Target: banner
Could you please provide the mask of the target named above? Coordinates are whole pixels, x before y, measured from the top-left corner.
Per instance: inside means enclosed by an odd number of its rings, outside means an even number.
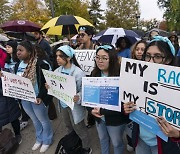
[[[6,96],[18,99],[20,99],[32,102],[36,102],[36,97],[33,86],[32,87],[32,83],[29,79],[13,74],[8,72],[2,71],[3,74],[2,81],[3,95]]]
[[[127,102],[131,101],[137,103],[137,109],[146,114],[154,118],[161,116],[163,116],[170,124],[180,130],[180,102],[179,104],[180,96],[180,71],[179,67],[175,67],[171,66],[140,61],[130,59],[122,58],[121,66],[120,79],[121,95],[121,99],[123,102]]]
[[[121,104],[119,92],[120,91],[119,84],[119,77],[83,77],[82,82],[82,104],[83,106],[94,107],[98,107],[108,109],[108,110],[121,111]]]
[[[73,101],[74,95],[76,95],[76,85],[75,78],[72,76],[71,76],[64,74],[59,73],[46,70],[43,70],[43,73],[46,81],[49,86],[48,93],[48,94],[53,96],[57,98],[62,101],[62,102],[66,104],[73,110],[74,106],[74,102]]]
[[[78,62],[81,67],[81,69],[87,74],[85,75],[90,75],[94,67],[94,59],[96,55],[96,50],[75,50],[75,55]]]

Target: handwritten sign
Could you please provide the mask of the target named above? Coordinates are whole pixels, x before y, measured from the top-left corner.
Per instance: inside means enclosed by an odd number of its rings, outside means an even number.
[[[81,69],[87,74],[85,75],[90,75],[94,67],[95,63],[94,64],[94,59],[96,55],[96,50],[75,50],[75,55],[78,62],[81,67]]]
[[[14,74],[3,71],[2,72],[3,74],[2,81],[3,95],[6,96],[19,99],[26,100],[31,102],[35,102],[36,101],[36,97],[33,86],[32,87],[32,82],[28,79]]]
[[[180,102],[179,104],[180,96],[180,68],[176,67],[165,65],[146,62],[129,59],[123,58],[121,63],[120,84],[122,90],[121,93],[121,100],[124,102],[134,101],[137,105],[137,109],[153,117],[163,116],[170,124],[180,130]]]
[[[111,110],[117,111],[121,111],[121,103],[119,93],[120,89],[118,85],[119,83],[119,77],[83,77],[82,82],[82,105],[84,106],[95,107],[99,107]]]
[[[47,70],[43,70],[43,73],[47,83],[49,85],[48,94],[53,96],[57,98],[61,101],[66,104],[73,110],[74,106],[73,98],[76,93],[76,85],[75,78],[72,76],[71,76],[64,74],[56,72],[49,71]]]

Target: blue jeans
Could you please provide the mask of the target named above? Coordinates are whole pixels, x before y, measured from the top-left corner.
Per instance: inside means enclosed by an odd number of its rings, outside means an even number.
[[[52,128],[48,115],[48,108],[44,105],[43,101],[42,103],[38,105],[31,102],[22,100],[22,105],[25,111],[29,116],[33,122],[36,132],[36,141],[42,144],[44,144],[48,145],[52,144],[53,132]]]
[[[97,123],[96,121],[96,125],[98,133],[99,139],[100,139],[101,151],[102,154],[109,154],[110,152],[110,138],[113,146],[114,152],[114,154],[123,154],[124,148],[123,137],[123,133],[125,128],[125,124],[117,126],[106,126],[105,121],[101,120],[100,123]]]
[[[138,142],[135,152],[136,150],[136,154],[158,154],[158,149],[157,145],[155,146],[150,146],[145,143],[140,137],[138,140]]]

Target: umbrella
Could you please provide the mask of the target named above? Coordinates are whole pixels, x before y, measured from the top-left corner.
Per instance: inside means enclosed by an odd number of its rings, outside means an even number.
[[[9,40],[9,38],[1,34],[0,35],[0,41],[5,42]]]
[[[35,41],[36,40],[33,34],[29,32],[18,32],[8,31],[4,33],[6,34],[6,35],[10,37],[12,37],[23,40],[26,39],[30,41]]]
[[[61,15],[61,16],[53,18],[44,25],[41,29],[43,31],[47,34],[52,35],[60,35],[75,34],[79,33],[77,31],[79,26],[82,25],[87,25],[94,26],[91,23],[84,19],[78,16],[68,15]]]
[[[119,37],[127,37],[133,45],[137,40],[139,40],[140,39],[138,35],[133,31],[132,30],[128,30],[121,28],[109,28],[100,32],[95,36],[94,35],[93,40],[96,40],[102,43],[106,43],[110,44],[115,45],[116,42]]]
[[[149,35],[151,31],[155,31],[159,32],[159,35],[164,37],[168,37],[169,35],[170,34],[166,31],[156,28],[155,28],[153,29],[152,29],[147,32],[146,32],[144,37],[149,37]]]
[[[22,32],[30,32],[39,31],[40,29],[39,25],[36,24],[32,22],[25,20],[15,20],[11,21],[8,21],[1,25],[0,27],[5,31],[9,31]]]

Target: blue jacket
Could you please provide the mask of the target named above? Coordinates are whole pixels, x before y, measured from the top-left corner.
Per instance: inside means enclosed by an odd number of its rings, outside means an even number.
[[[76,77],[75,78],[76,83],[76,87],[77,93],[80,97],[81,99],[82,85],[82,77],[85,77],[86,76],[84,72],[78,67],[73,64],[72,64],[69,75],[72,76]],[[72,111],[73,119],[75,124],[77,124],[82,121],[85,117],[85,107],[83,106],[81,106],[81,100],[80,98],[79,102],[78,102],[74,104],[74,109]],[[61,73],[63,67],[61,66],[54,71],[57,72]]]

